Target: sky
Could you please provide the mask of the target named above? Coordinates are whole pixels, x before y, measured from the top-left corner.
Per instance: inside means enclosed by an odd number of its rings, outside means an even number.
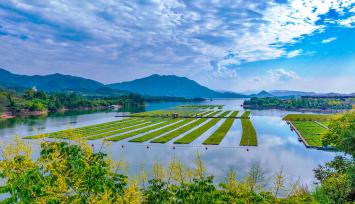
[[[213,89],[240,92],[263,90],[290,90],[351,93],[355,91],[355,0],[276,0],[272,1],[236,0],[99,0],[92,1],[82,0],[0,0],[0,67],[19,74],[39,75],[58,73],[80,76],[106,83],[120,82],[148,76],[153,74],[185,76]]]

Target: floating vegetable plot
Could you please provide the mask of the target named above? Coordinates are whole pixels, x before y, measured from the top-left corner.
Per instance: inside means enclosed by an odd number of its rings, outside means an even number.
[[[328,121],[335,117],[335,115],[317,114],[287,114],[283,119],[283,120],[288,121]]]
[[[165,143],[190,130],[201,124],[209,119],[210,118],[202,118],[200,119],[194,120],[194,121],[172,132],[168,133],[168,134],[158,138],[150,142],[155,143]],[[216,111],[212,113],[206,116],[214,116],[221,112],[220,111]]]
[[[241,119],[242,118],[248,119],[251,112],[252,111],[246,111],[241,115]]]
[[[297,134],[301,134],[299,136],[303,138],[306,142],[306,146],[313,147],[319,147],[323,146],[322,143],[322,139],[328,132],[328,130],[324,127],[313,121],[293,121],[291,122],[296,129]]]
[[[240,146],[257,146],[257,137],[256,132],[254,127],[249,119],[241,119],[243,134],[242,132],[242,137],[240,142]]]
[[[124,119],[110,122],[65,130],[50,133],[46,133],[25,137],[29,139],[49,138],[70,139],[77,137],[83,137],[88,140],[96,140],[101,139],[109,141],[119,141],[130,138],[129,142],[136,142],[140,143],[148,141],[155,143],[166,143],[182,135],[182,137],[173,142],[176,144],[189,144],[223,120],[222,124],[203,144],[219,144],[223,139],[232,126],[235,119],[241,119],[242,117],[237,117],[238,111],[222,111],[223,105],[187,105],[185,106],[179,106],[178,109],[158,110],[121,116],[116,117],[129,117]],[[242,118],[249,118],[250,111],[243,112]]]
[[[179,139],[174,142],[176,144],[189,144],[200,136],[218,123],[222,118],[216,118],[212,119],[205,124],[199,127],[183,137]],[[230,115],[230,117],[235,117],[238,113],[239,112],[235,111]],[[226,116],[229,111],[226,111],[224,116]],[[232,119],[234,122],[234,118]],[[227,132],[229,130],[228,128]],[[228,118],[227,120],[229,120]]]
[[[229,117],[231,118],[226,119],[220,127],[209,137],[203,142],[203,144],[210,145],[216,145],[220,144],[220,143],[228,132],[232,126],[234,122],[235,118],[238,114],[238,111],[233,111],[231,115]]]
[[[300,141],[304,143],[306,147],[317,147],[315,148],[323,147],[322,139],[328,132],[328,128],[331,119],[337,117],[337,115],[325,114],[287,114],[282,120],[286,120],[291,127],[296,132],[298,136]]]
[[[187,108],[202,109],[213,109],[217,107],[219,109],[223,109],[221,108],[225,105],[207,105],[197,104],[194,104],[190,105],[185,105],[177,106],[177,108]]]
[[[175,124],[168,126],[158,130],[152,132],[139,137],[135,138],[129,141],[132,142],[139,142],[139,143],[147,141],[154,138],[171,131],[176,129],[192,121],[194,119],[183,119],[185,120],[181,120]]]
[[[96,134],[107,131],[108,130],[115,129],[119,128],[123,126],[128,126],[132,124],[138,123],[143,121],[140,119],[134,118],[130,118],[128,119],[118,120],[110,122],[93,125],[77,128],[70,129],[71,133],[86,136],[88,136]],[[60,130],[62,131],[58,131],[50,133],[41,134],[37,135],[24,137],[24,139],[34,139],[38,138],[39,135],[43,138],[43,137],[60,138],[64,138],[66,137],[66,133],[68,133],[68,130]]]
[[[130,124],[129,126],[122,126],[114,130],[106,131],[102,133],[98,134],[88,137],[86,138],[89,140],[94,140],[103,138],[115,135],[126,132],[141,128],[145,127],[152,124],[152,121],[146,120],[143,122],[138,123],[134,124]]]
[[[132,137],[133,136],[143,133],[148,132],[155,129],[163,127],[169,124],[177,122],[175,120],[171,120],[169,121],[159,121],[150,126],[137,130],[123,134],[117,136],[111,137],[105,140],[113,141],[117,141]]]

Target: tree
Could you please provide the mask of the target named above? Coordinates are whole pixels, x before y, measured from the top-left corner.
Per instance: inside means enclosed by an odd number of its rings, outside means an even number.
[[[7,97],[4,93],[0,92],[0,114],[6,110],[6,108],[9,104],[8,98]]]
[[[348,154],[352,155],[353,158],[355,158],[355,112],[350,112],[345,114],[339,118],[332,120],[329,126],[329,133],[324,137],[323,142],[324,145],[333,145],[339,150],[343,151]]]
[[[315,171],[315,177],[320,181],[320,185],[315,194],[315,196],[319,202],[342,203],[351,202],[355,200],[355,162],[354,158],[355,154],[355,112],[349,112],[338,117],[331,121],[329,127],[329,132],[323,139],[323,145],[331,145],[341,151],[343,151],[351,156],[351,158],[340,156],[335,157],[333,161],[326,163],[324,167],[320,165]]]

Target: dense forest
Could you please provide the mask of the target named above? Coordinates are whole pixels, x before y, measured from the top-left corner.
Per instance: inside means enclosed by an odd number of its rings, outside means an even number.
[[[253,97],[249,100],[245,100],[243,104],[244,108],[257,109],[267,109],[271,108],[280,109],[290,110],[303,109],[310,109],[327,110],[325,109],[337,110],[352,109],[352,103],[355,103],[355,99],[348,99],[326,98],[292,98],[284,99],[275,97],[271,97],[261,98]]]
[[[151,175],[142,167],[140,174],[134,177],[128,177],[124,161],[112,161],[109,156],[102,152],[94,151],[95,147],[87,144],[83,137],[73,135],[71,139],[76,143],[54,142],[43,142],[38,160],[33,160],[31,156],[31,147],[19,139],[7,146],[1,147],[3,158],[0,162],[0,176],[4,182],[0,184],[0,194],[4,194],[3,203],[131,203],[260,203],[282,203],[286,204],[301,203],[318,203],[322,204],[345,203],[353,203],[355,199],[355,149],[354,144],[355,134],[355,112],[350,112],[331,121],[329,134],[324,139],[324,144],[331,144],[340,151],[344,152],[346,156],[337,156],[333,160],[314,170],[316,178],[318,182],[315,188],[311,190],[302,184],[302,180],[288,185],[289,181],[282,171],[275,172],[272,183],[268,186],[261,167],[255,166],[250,169],[244,178],[239,178],[235,171],[230,171],[225,177],[225,181],[218,185],[213,182],[213,175],[209,175],[198,153],[192,168],[184,166],[181,161],[174,159],[166,166],[160,163],[154,164]]]
[[[33,112],[53,112],[65,110],[97,109],[104,109],[109,108],[113,105],[119,105],[123,107],[130,106],[139,106],[144,105],[145,99],[139,95],[133,94],[129,94],[121,96],[107,97],[86,97],[73,93],[47,93],[43,91],[38,91],[35,89],[29,89],[21,93],[11,90],[0,89],[0,114],[5,112],[12,115],[20,115],[27,114]]]

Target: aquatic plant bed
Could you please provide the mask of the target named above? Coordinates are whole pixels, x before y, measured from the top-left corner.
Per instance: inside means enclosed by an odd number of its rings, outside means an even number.
[[[257,146],[257,137],[256,132],[254,127],[249,119],[241,119],[242,127],[242,137],[240,141],[240,146]]]
[[[48,137],[57,138],[65,138],[67,133],[69,132],[72,134],[83,135],[88,136],[99,133],[103,131],[107,131],[111,129],[116,129],[122,126],[128,126],[130,125],[139,123],[144,121],[145,120],[134,118],[130,118],[128,119],[118,120],[94,125],[86,126],[78,128],[68,129],[70,130],[64,130],[48,133],[37,134],[37,135],[22,137],[25,139],[35,139]]]
[[[252,111],[246,111],[241,115],[241,119],[242,118],[248,119],[251,112]]]
[[[301,135],[298,136],[302,137],[306,142],[305,145],[311,147],[322,147],[322,138],[327,134],[328,130],[322,126],[313,121],[290,121],[290,122],[297,131],[296,132]]]
[[[219,143],[229,130],[228,125],[231,121],[230,127],[232,125],[238,113],[237,111],[233,111],[211,110],[209,105],[206,110],[200,111],[188,111],[178,112],[186,114],[182,117],[174,118],[170,117],[154,117],[157,116],[162,116],[177,113],[177,110],[159,110],[136,114],[131,114],[137,116],[130,118],[76,128],[24,137],[30,139],[48,138],[69,139],[76,137],[82,137],[88,140],[92,140],[103,139],[109,141],[118,141],[130,138],[129,142],[144,142],[149,141],[155,143],[165,143],[189,131],[189,133],[175,142],[177,144],[186,144],[190,143],[218,123],[221,119],[226,119],[219,129],[221,136],[218,137]],[[213,107],[219,107],[219,105],[210,105]]]
[[[318,114],[287,114],[283,119],[283,120],[288,121],[327,121],[331,120],[334,116],[335,115]]]
[[[169,132],[178,128],[190,122],[195,119],[182,119],[184,120],[179,120],[177,121],[182,121],[177,123],[160,129],[146,134],[144,135],[130,140],[129,142],[137,142],[141,143],[149,140],[159,136],[165,133]]]
[[[170,109],[168,110],[158,110],[145,112],[139,113],[131,114],[127,116],[117,116],[120,117],[172,117],[173,114],[177,114],[180,116],[192,117],[197,115],[203,113],[202,111],[182,109]]]
[[[174,123],[176,123],[176,120],[171,119],[169,120],[164,120],[158,121],[152,125],[147,127],[130,132],[118,135],[119,136],[109,137],[111,138],[106,138],[106,140],[111,141],[117,141],[132,137],[133,136],[147,132],[160,128],[161,128],[167,125]]]
[[[191,105],[185,105],[177,106],[177,108],[187,108],[202,109],[213,109],[217,107],[219,109],[223,109],[221,108],[225,105],[205,105],[193,104]]]
[[[89,134],[85,134],[85,135],[73,132],[69,129],[70,130],[64,130],[67,131],[67,134],[63,134],[58,136],[49,136],[52,138],[69,138],[73,136],[77,136],[84,137],[89,140],[99,139],[105,137],[113,135],[132,130],[146,126],[153,122],[152,120],[141,120],[143,121],[128,123],[124,124],[115,126],[108,129],[103,129],[99,131],[92,132]]]
[[[112,136],[123,133],[130,131],[133,131],[137,129],[143,128],[149,126],[153,124],[158,121],[151,121],[147,120],[146,122],[129,126],[127,127],[122,127],[118,129],[111,131],[102,133],[88,137],[85,137],[89,140],[94,140],[104,138],[111,136]]]
[[[176,144],[188,144],[192,142],[200,136],[218,123],[222,118],[213,118],[205,124],[201,126],[189,133],[183,137],[179,139],[174,142]],[[238,113],[239,112],[235,111],[228,117],[235,117]],[[233,122],[234,120],[236,118],[233,118]],[[228,112],[229,114],[229,111]]]
[[[176,130],[165,135],[155,139],[150,142],[154,143],[165,143],[170,141],[171,140],[184,133],[187,132],[192,129],[208,120],[210,118],[200,118],[202,119],[198,119],[192,120],[194,121],[190,123],[177,129]],[[216,115],[222,111],[216,111],[207,116],[212,116]],[[226,115],[230,112],[224,111],[226,112],[221,113],[221,115],[224,114]]]
[[[220,144],[220,143],[228,132],[232,126],[234,122],[235,118],[236,115],[237,117],[238,111],[233,111],[229,118],[225,120],[221,126],[210,136],[203,142],[203,144],[208,145],[216,145]]]

